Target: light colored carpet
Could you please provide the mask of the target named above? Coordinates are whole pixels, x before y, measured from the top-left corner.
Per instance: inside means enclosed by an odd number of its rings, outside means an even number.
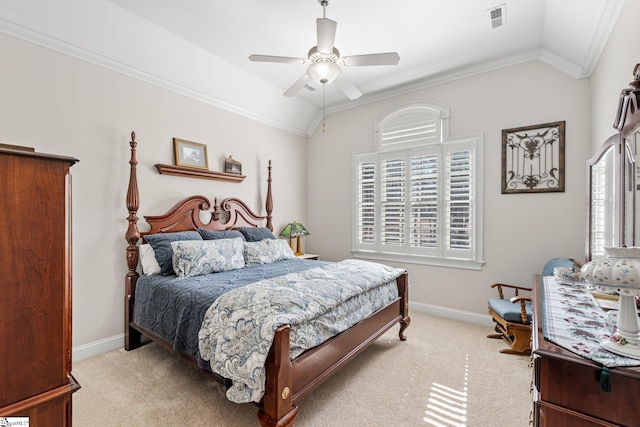
[[[485,338],[492,328],[411,312],[412,323],[406,332],[408,340],[402,343],[397,337],[398,327],[393,328],[347,366],[300,403],[296,427],[334,426],[338,427],[369,426],[413,427],[418,426],[457,427],[524,427],[528,425],[532,406],[530,390],[532,375],[528,356],[505,355],[497,351],[506,346],[502,341]],[[230,403],[224,395],[222,387],[165,350],[151,343],[133,351],[117,350],[74,363],[73,373],[83,387],[73,395],[73,424],[77,427],[110,426],[135,427],[176,426],[259,427],[255,405]]]

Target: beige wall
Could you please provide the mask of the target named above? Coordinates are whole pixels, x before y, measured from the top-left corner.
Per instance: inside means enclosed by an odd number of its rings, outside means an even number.
[[[622,13],[591,78],[593,133],[593,153],[610,136],[616,132],[613,125],[620,93],[633,78],[633,70],[636,64],[640,62],[640,43],[638,43],[638,17],[640,17],[640,1],[626,1]]]
[[[378,118],[398,106],[415,101],[434,101],[450,107],[450,137],[481,133],[484,137],[484,256],[486,263],[482,271],[475,271],[410,264],[399,264],[409,270],[411,283],[410,299],[416,308],[477,321],[486,321],[486,299],[495,292],[488,288],[491,283],[500,281],[529,286],[534,272],[540,272],[545,261],[552,257],[575,257],[583,260],[585,224],[585,160],[590,154],[590,89],[588,80],[575,80],[538,60],[417,91],[330,115],[326,119],[326,134],[319,129],[309,140],[308,167],[307,225],[312,235],[306,239],[308,251],[319,254],[323,259],[338,260],[350,256],[352,229],[352,156],[354,152],[374,149],[373,125]],[[566,191],[562,193],[520,194],[501,195],[501,129],[552,122],[566,120]]]
[[[266,171],[268,158],[273,160],[274,225],[277,231],[294,218],[304,221],[306,143],[303,138],[171,92],[8,36],[0,35],[0,50],[3,56],[3,65],[0,69],[0,142],[35,147],[37,151],[73,156],[81,161],[72,168],[73,186],[73,336],[74,356],[82,357],[102,348],[108,349],[122,346],[124,293],[126,216],[125,197],[127,187],[130,131],[136,130],[138,143],[138,172],[140,192],[140,218],[145,214],[160,214],[171,208],[179,198],[198,193],[210,198],[236,196],[244,199],[262,214],[266,187]],[[221,171],[224,157],[231,155],[241,162],[246,179],[241,184],[158,175],[153,165],[157,163],[173,163],[173,136],[207,144],[210,169]]]

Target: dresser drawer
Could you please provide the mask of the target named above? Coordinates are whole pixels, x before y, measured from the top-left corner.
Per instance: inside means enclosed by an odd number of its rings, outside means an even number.
[[[586,364],[550,357],[542,357],[535,360],[536,378],[536,385],[539,403],[547,404],[552,408],[561,408],[583,414],[586,420],[595,419],[584,424],[559,424],[546,422],[542,425],[555,427],[565,425],[569,426],[614,425],[630,426],[637,425],[640,420],[638,413],[635,409],[640,391],[640,381],[636,378],[626,375],[615,369],[610,370],[610,376],[611,392],[606,392],[600,389],[600,378],[602,370],[599,366],[592,364]],[[550,409],[545,409],[547,418],[560,416]],[[612,424],[608,424],[603,421],[593,424],[597,419],[607,420]]]
[[[606,421],[594,418],[572,411],[566,409],[548,405],[536,401],[534,410],[536,414],[535,421],[535,427],[621,427],[617,424],[612,424]]]

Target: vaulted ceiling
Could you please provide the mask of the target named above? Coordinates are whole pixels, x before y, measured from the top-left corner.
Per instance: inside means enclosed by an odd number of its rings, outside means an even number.
[[[256,62],[247,60],[251,53],[303,58],[316,43],[316,18],[323,18],[323,9],[318,0],[93,0],[89,2],[61,0],[39,4],[22,0],[4,0],[0,4],[0,31],[37,43],[237,112],[301,135],[309,135],[319,121],[324,103],[328,113],[407,91],[538,58],[576,79],[590,77],[625,0],[425,0],[382,1],[378,0],[329,0],[325,17],[337,22],[335,45],[343,56],[396,51],[401,59],[396,66],[343,67],[343,73],[364,95],[351,101],[333,84],[323,86],[312,81],[293,98],[282,94],[306,72],[306,65]],[[498,7],[502,10],[502,25],[493,29],[490,10]]]

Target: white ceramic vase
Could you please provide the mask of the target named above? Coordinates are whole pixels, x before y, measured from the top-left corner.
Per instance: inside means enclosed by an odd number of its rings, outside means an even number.
[[[605,248],[605,258],[592,261],[585,264],[581,269],[584,279],[589,283],[595,285],[597,290],[605,290],[616,291],[619,295],[619,309],[617,315],[616,330],[609,338],[602,341],[601,345],[611,352],[628,357],[640,359],[640,322],[635,301],[635,296],[640,293],[640,247],[630,247],[628,248]]]
[[[640,288],[640,247],[631,247],[627,248],[605,248],[605,257],[600,259],[591,261],[587,263],[582,267],[581,271],[584,278],[587,282],[597,285],[606,285],[614,287],[631,288]]]

